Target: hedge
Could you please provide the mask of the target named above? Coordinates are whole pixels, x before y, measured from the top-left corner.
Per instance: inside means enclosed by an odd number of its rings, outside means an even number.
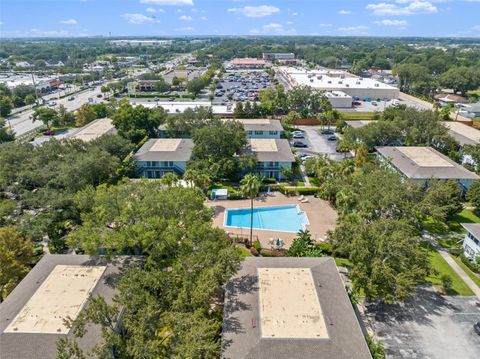
[[[460,260],[472,271],[476,273],[480,273],[480,266],[469,260],[463,253],[459,255]]]
[[[284,252],[282,251],[273,250],[265,249],[261,249],[259,252],[261,256],[266,257],[275,257],[284,256]]]
[[[313,195],[317,193],[319,189],[318,187],[292,187],[281,185],[280,184],[277,188],[284,194],[293,195]]]

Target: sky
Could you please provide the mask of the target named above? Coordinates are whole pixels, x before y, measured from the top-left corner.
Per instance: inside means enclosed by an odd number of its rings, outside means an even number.
[[[251,0],[0,0],[0,38],[26,37],[110,36],[114,37],[129,36],[238,35],[292,35],[369,36],[480,37],[480,0],[267,0],[263,1]]]

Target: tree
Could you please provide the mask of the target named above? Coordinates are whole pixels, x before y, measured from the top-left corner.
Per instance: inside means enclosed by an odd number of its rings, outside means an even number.
[[[455,180],[441,181],[430,180],[421,205],[424,206],[424,212],[439,221],[444,222],[449,220],[463,209],[462,198],[462,192],[459,185]]]
[[[355,165],[357,168],[361,168],[368,160],[368,149],[366,145],[362,143],[358,148],[355,158]]]
[[[58,114],[56,110],[51,108],[50,108],[41,107],[36,109],[32,116],[32,120],[35,121],[39,121],[43,122],[45,126],[49,129],[50,129],[52,125],[58,123]]]
[[[183,175],[183,179],[188,182],[193,184],[194,186],[199,188],[203,191],[206,191],[210,185],[211,181],[211,180],[210,176],[206,172],[193,169],[187,169]]]
[[[5,96],[4,96],[0,98],[0,117],[6,118],[11,113],[12,107],[11,101],[9,97]]]
[[[241,192],[247,197],[251,200],[251,204],[250,227],[250,245],[253,245],[253,201],[257,196],[259,192],[261,184],[261,179],[256,175],[252,174],[248,174],[240,181],[241,187]]]
[[[187,86],[187,90],[192,94],[195,96],[197,96],[207,84],[203,79],[199,78],[195,79],[194,79],[188,82]]]
[[[451,290],[453,282],[453,280],[451,276],[447,274],[442,274],[440,278],[442,284],[442,288],[445,294],[446,294]]]
[[[58,108],[58,125],[69,125],[74,123],[75,121],[75,117],[73,113],[68,111],[64,105],[60,104]]]
[[[286,251],[286,255],[290,257],[318,257],[322,255],[321,249],[315,248],[315,243],[311,236],[311,233],[307,230],[300,230],[294,239],[290,248]]]
[[[478,180],[473,182],[466,195],[466,199],[475,207],[475,213],[478,214],[480,213],[480,180],[479,182]]]
[[[93,106],[87,103],[86,103],[76,110],[75,114],[76,120],[76,125],[79,126],[83,126],[91,122],[97,118],[97,115],[93,108]]]
[[[6,123],[4,119],[0,118],[0,143],[12,141],[14,140],[14,135],[12,131],[6,127]]]
[[[1,303],[23,278],[29,271],[34,263],[34,256],[33,247],[31,241],[25,240],[15,228],[11,227],[2,227],[0,230],[0,301]]]
[[[173,173],[165,173],[160,180],[162,184],[163,184],[170,187],[175,185],[178,183],[179,179],[177,175]]]

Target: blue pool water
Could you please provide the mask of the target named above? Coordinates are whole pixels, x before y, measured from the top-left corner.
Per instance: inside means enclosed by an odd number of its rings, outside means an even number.
[[[293,232],[297,232],[305,228],[304,225],[309,224],[306,214],[300,211],[298,205],[288,205],[286,206],[278,206],[254,208],[253,213],[253,228],[255,229],[276,231]],[[225,217],[225,226],[232,227],[250,228],[250,216],[251,212],[250,208],[243,208],[239,209],[232,209],[226,210]]]

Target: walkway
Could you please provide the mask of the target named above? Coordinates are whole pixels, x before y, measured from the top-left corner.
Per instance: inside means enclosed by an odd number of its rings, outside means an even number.
[[[453,259],[448,252],[441,247],[433,236],[424,235],[424,237],[430,241],[435,248],[445,260],[470,288],[474,293],[480,301],[480,288],[476,284],[465,272]]]

